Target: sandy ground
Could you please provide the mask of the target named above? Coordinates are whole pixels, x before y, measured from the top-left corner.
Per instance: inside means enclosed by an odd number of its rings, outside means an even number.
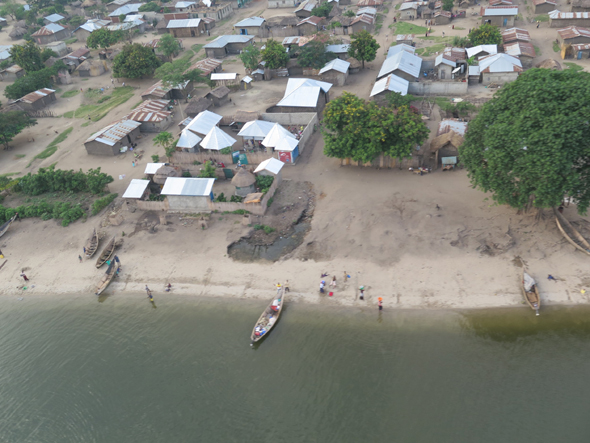
[[[157,215],[122,210],[122,225],[101,227],[106,214],[62,228],[57,222],[32,219],[16,223],[0,242],[7,261],[0,261],[0,294],[9,297],[91,297],[103,271],[95,269],[94,260],[77,263],[83,244],[94,226],[108,236],[125,233],[124,244],[117,253],[122,263],[122,275],[107,289],[108,296],[139,296],[147,283],[157,297],[165,297],[164,284],[171,282],[174,294],[236,298],[271,298],[276,283],[288,280],[292,299],[313,303],[375,307],[378,295],[384,297],[385,308],[470,308],[523,305],[520,289],[520,263],[522,259],[539,282],[543,303],[588,304],[590,299],[580,291],[590,287],[590,276],[585,257],[564,241],[550,216],[538,219],[532,214],[520,215],[510,208],[494,206],[485,194],[471,188],[465,171],[439,172],[420,177],[404,171],[340,166],[339,161],[324,157],[322,139],[317,132],[296,166],[284,168],[284,179],[311,182],[315,196],[315,210],[310,231],[300,247],[276,263],[240,263],[227,258],[227,245],[250,232],[238,215],[214,214],[207,230],[201,230],[195,221],[170,214],[167,225],[148,229],[158,221]],[[16,137],[11,151],[0,151],[0,173],[29,172],[56,162],[59,169],[100,167],[115,178],[110,191],[122,194],[131,178],[143,178],[143,166],[152,154],[163,153],[151,143],[152,136],[143,137],[138,147],[145,150],[145,160],[133,169],[130,156],[103,158],[87,155],[82,142],[91,134],[124,115],[140,101],[140,93],[155,81],[148,79],[125,82],[135,88],[135,96],[102,120],[81,128],[82,119],[51,118],[39,119],[39,124]],[[232,103],[213,110],[225,116],[238,109],[263,111],[281,98],[287,79],[255,84],[253,89],[232,94]],[[376,60],[358,75],[350,76],[350,85],[332,88],[332,98],[347,90],[367,99],[392,37],[387,26],[392,22],[395,11],[392,5],[377,38],[382,47]],[[557,33],[544,22],[539,29],[521,21],[517,26],[526,26],[542,53],[538,61],[551,57],[561,62],[550,46]],[[35,154],[43,150],[56,134],[73,125],[74,130],[54,156],[25,168]],[[254,2],[215,29],[215,35],[230,32],[231,24],[246,16],[263,13],[266,2]],[[57,95],[74,88],[111,87],[109,74],[86,81],[76,78]],[[437,27],[435,35],[466,35],[468,28],[476,26],[476,19],[471,17],[453,23],[464,30],[451,30],[451,26]],[[59,99],[50,109],[60,115],[83,104],[82,94],[69,99]],[[321,272],[338,277],[333,297],[318,294]],[[224,60],[224,71],[245,73],[243,67],[235,56]],[[590,226],[569,207],[565,214],[583,229]],[[23,268],[32,281],[24,292],[20,273]],[[475,87],[473,96],[490,96],[494,91]],[[184,40],[185,47],[206,42],[205,37]],[[264,16],[290,14],[290,9],[265,11]],[[366,301],[358,301],[358,286],[366,286]],[[441,116],[436,111],[428,123],[434,130]],[[0,33],[0,44],[9,43],[9,29]],[[561,279],[557,283],[546,280],[548,273]],[[181,112],[177,109],[174,120],[181,121]],[[149,34],[141,40],[156,38]],[[199,89],[203,96],[209,89]]]

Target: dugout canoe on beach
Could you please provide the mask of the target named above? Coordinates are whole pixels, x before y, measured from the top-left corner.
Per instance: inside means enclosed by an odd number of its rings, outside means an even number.
[[[112,238],[107,244],[99,256],[96,262],[96,267],[99,268],[108,260],[113,256],[115,250],[117,245],[115,240],[115,236],[112,237]]]
[[[268,335],[270,331],[278,321],[283,308],[285,299],[284,288],[280,288],[282,289],[275,295],[254,326],[251,336],[252,344],[257,342]]]
[[[94,229],[92,234],[87,241],[86,245],[85,246],[85,257],[87,258],[91,258],[96,252],[98,248],[99,242],[98,233],[97,235],[96,229]]]
[[[554,210],[557,227],[567,241],[571,244],[577,249],[589,255],[590,255],[590,244],[558,210]]]
[[[100,295],[108,286],[115,276],[116,276],[120,266],[120,260],[116,255],[109,265],[105,273],[97,286],[97,291],[96,289],[95,295]]]
[[[538,288],[535,280],[526,271],[526,269],[523,269],[523,279],[521,287],[525,300],[530,307],[535,311],[537,316],[539,315],[539,311],[541,304],[540,296]]]
[[[17,216],[17,214],[15,214],[11,219],[7,221],[1,226],[0,227],[0,237],[2,237],[7,231],[11,225],[15,220]]]

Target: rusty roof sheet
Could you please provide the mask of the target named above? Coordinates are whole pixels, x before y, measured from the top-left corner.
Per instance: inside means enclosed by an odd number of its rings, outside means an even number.
[[[168,88],[164,87],[162,81],[160,81],[153,85],[141,94],[141,96],[148,95],[153,95],[157,97],[162,97],[162,98],[173,88]]]
[[[490,6],[507,5],[511,5],[514,3],[510,0],[490,0],[489,4]]]
[[[141,123],[130,120],[123,120],[111,124],[94,134],[85,141],[85,143],[95,141],[106,144],[110,146],[114,146],[119,141],[141,125]]]
[[[546,4],[550,4],[554,6],[556,6],[556,1],[552,0],[532,0],[532,1],[535,6],[537,5]]]
[[[449,18],[451,18],[452,15],[451,12],[442,10],[437,12],[434,15],[435,18],[439,16],[443,16]]]
[[[577,51],[590,50],[590,44],[573,44],[571,45],[574,51]]]
[[[361,0],[357,3],[357,7],[365,7],[369,6],[370,7],[379,6],[383,5],[384,1],[382,0]]]
[[[363,14],[363,15],[358,16],[351,22],[351,26],[352,25],[358,22],[362,22],[371,25],[373,25],[376,19],[372,16],[367,14]]]
[[[565,40],[580,37],[585,37],[590,38],[590,31],[589,29],[573,26],[571,26],[566,28],[560,29],[557,31],[561,38]]]
[[[21,101],[25,103],[33,103],[37,101],[42,98],[54,93],[56,91],[51,89],[45,88],[38,90],[30,93],[26,95],[19,99],[19,101]]]
[[[312,16],[304,19],[297,24],[297,26],[299,26],[306,23],[313,24],[311,25],[318,26],[323,20],[323,18],[321,17]]]
[[[207,59],[200,60],[193,64],[187,71],[195,69],[199,69],[204,75],[208,75],[212,72],[217,68],[222,65],[222,61],[217,59],[209,58],[205,58]]]
[[[507,43],[515,41],[523,41],[527,42],[531,40],[530,34],[527,30],[520,28],[511,28],[503,31],[502,32],[503,43]]]
[[[443,119],[439,124],[437,132],[437,136],[453,131],[462,136],[464,136],[467,130],[468,122],[457,119]]]
[[[127,119],[139,122],[158,122],[164,120],[172,114],[167,109],[169,102],[168,100],[150,100],[144,102],[123,118],[123,120]]]
[[[87,48],[81,47],[66,56],[66,57],[70,58],[74,58],[79,59],[79,58],[84,57],[90,52]]]
[[[448,48],[444,48],[443,55],[444,58],[451,61],[456,62],[460,60],[464,60],[467,58],[466,55],[466,49],[464,48],[452,47],[446,47]]]
[[[155,39],[141,44],[145,47],[148,47],[154,49],[158,47],[160,40],[161,39]]]
[[[529,42],[515,42],[504,45],[504,51],[508,54],[517,57],[523,56],[532,57],[532,58],[536,57],[536,53],[533,44]]]
[[[43,27],[33,34],[31,35],[34,36],[47,36],[52,35],[65,29],[63,26],[53,23],[52,23]]]
[[[400,34],[396,36],[396,40],[397,42],[410,40],[408,41],[413,41],[415,37],[415,34]]]

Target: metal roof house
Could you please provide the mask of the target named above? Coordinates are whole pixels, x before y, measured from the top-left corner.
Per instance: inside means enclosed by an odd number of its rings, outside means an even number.
[[[557,30],[558,35],[558,39],[561,44],[581,44],[590,43],[590,29],[583,28],[574,26],[569,27]]]
[[[78,41],[85,42],[90,34],[96,30],[101,29],[101,28],[110,24],[109,20],[92,19],[87,21],[86,23],[75,29],[73,33],[77,37]]]
[[[44,16],[44,20],[45,24],[54,23],[58,23],[62,20],[66,18],[65,17],[59,14],[55,13],[45,17]]]
[[[183,84],[172,87],[164,86],[162,80],[153,85],[141,94],[141,98],[144,100],[175,99],[182,99],[188,96],[192,91],[194,89],[192,81],[187,81]]]
[[[88,154],[93,155],[114,156],[120,153],[121,149],[130,146],[140,134],[140,129],[141,123],[130,120],[123,120],[111,124],[89,137],[84,143],[86,149]]]
[[[532,0],[532,2],[534,6],[534,10],[535,14],[541,14],[548,13],[556,9],[557,9],[557,5],[556,1],[552,0]]]
[[[186,129],[194,133],[204,137],[209,133],[214,126],[217,126],[223,117],[222,116],[209,111],[203,111],[196,116],[187,126]]]
[[[142,3],[128,3],[118,8],[109,14],[110,19],[114,23],[119,23],[121,15],[127,16],[128,15],[134,15],[139,13],[139,9],[142,5]]]
[[[126,119],[141,123],[140,132],[158,133],[164,131],[173,123],[172,114],[168,109],[168,100],[152,100],[150,101],[146,101],[141,104],[123,118]]]
[[[204,46],[207,56],[211,58],[223,58],[230,54],[239,54],[247,45],[251,45],[253,42],[254,36],[246,35],[222,35]]]
[[[342,60],[346,60],[349,58],[348,53],[349,47],[350,49],[350,44],[337,44],[333,45],[327,45],[325,49],[326,52],[331,52],[335,54],[338,58]]]
[[[266,30],[265,24],[266,20],[261,17],[249,17],[233,25],[234,30],[240,35],[253,35],[261,37],[268,37],[268,32]]]
[[[409,81],[413,81],[420,77],[422,58],[412,53],[402,50],[387,58],[384,61],[377,77],[379,79],[391,73],[393,73],[399,77],[403,78]]]
[[[52,42],[57,41],[63,40],[69,38],[71,33],[68,29],[58,24],[51,23],[43,27],[33,34],[31,35],[37,44],[41,45],[45,45]]]
[[[281,180],[281,170],[285,164],[285,163],[273,157],[268,159],[261,162],[254,171],[255,174],[263,176],[267,175],[275,177],[275,179]]]
[[[267,112],[292,113],[293,112],[310,112],[321,113],[329,100],[329,91],[333,84],[329,83],[305,78],[289,78],[283,99],[275,106],[267,109]]]
[[[324,81],[331,83],[337,86],[341,86],[345,85],[349,74],[350,63],[346,61],[337,58],[327,63],[321,68],[319,72],[320,78]]]
[[[106,7],[108,12],[112,12],[125,5],[131,2],[133,0],[115,0],[112,2],[108,3]]]
[[[515,18],[518,14],[518,6],[501,5],[499,6],[495,6],[481,7],[480,14],[482,17],[482,23],[488,23],[500,27],[514,26],[514,22]]]
[[[504,53],[498,53],[498,54],[486,56],[479,59],[479,65],[482,85],[488,85],[491,83],[503,84],[510,81],[516,80],[523,69],[521,61],[517,58]]]
[[[502,31],[501,33],[504,44],[512,42],[517,41],[529,42],[531,40],[529,32],[527,30],[519,28],[512,28]]]
[[[549,11],[550,27],[555,28],[555,27],[559,28],[569,26],[575,26],[590,27],[590,12],[563,12],[556,10],[550,12]]]
[[[305,0],[296,8],[294,12],[297,17],[302,18],[306,18],[311,16],[311,12],[317,5],[317,3],[313,0]]]
[[[532,68],[533,60],[536,56],[536,52],[534,47],[532,43],[528,42],[512,42],[514,43],[504,44],[504,51],[505,53],[518,58],[521,62],[524,68]]]
[[[209,202],[213,200],[213,190],[214,178],[198,178],[176,177],[168,177],[161,192],[162,195],[166,195],[169,203],[169,212],[210,212]]]
[[[148,187],[150,183],[150,180],[138,179],[132,179],[129,185],[126,190],[122,196],[122,198],[131,199],[141,199],[146,197],[149,193]]]
[[[55,90],[44,88],[30,93],[17,100],[21,108],[28,111],[33,111],[41,109],[55,101],[56,101]]]
[[[184,37],[198,37],[206,32],[204,22],[200,19],[197,18],[194,19],[170,20],[166,28],[168,32],[172,34],[175,38]]]
[[[389,74],[388,76],[382,78],[375,83],[370,94],[370,97],[373,97],[381,95],[388,95],[389,92],[399,93],[403,96],[407,95],[409,86],[409,81],[393,74]]]

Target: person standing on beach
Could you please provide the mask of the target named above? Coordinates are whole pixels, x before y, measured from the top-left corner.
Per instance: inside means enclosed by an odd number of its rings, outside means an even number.
[[[383,300],[382,297],[379,297],[378,300],[378,307],[379,311],[382,311],[383,309],[383,302],[382,304]]]
[[[78,256],[80,262],[81,264],[83,260],[82,259],[82,258],[80,254],[79,257]]]
[[[284,286],[284,292],[286,293],[290,292],[289,286],[289,282],[287,279],[286,281],[283,286]]]
[[[334,275],[333,278],[330,284],[331,287],[336,288],[336,278]]]
[[[324,290],[325,285],[325,281],[322,280],[320,283],[320,293],[324,294],[322,293],[326,292]]]
[[[280,283],[278,283],[276,284],[277,292],[277,296],[280,292],[281,290],[281,286],[282,287]]]
[[[27,282],[29,281],[29,279],[24,272],[24,268],[21,272],[20,276],[23,277],[24,281]]]
[[[84,245],[83,249],[83,253],[86,254],[86,249]]]
[[[364,300],[364,293],[365,289],[364,286],[360,286],[359,291],[360,291],[360,295],[359,296],[360,300]]]

